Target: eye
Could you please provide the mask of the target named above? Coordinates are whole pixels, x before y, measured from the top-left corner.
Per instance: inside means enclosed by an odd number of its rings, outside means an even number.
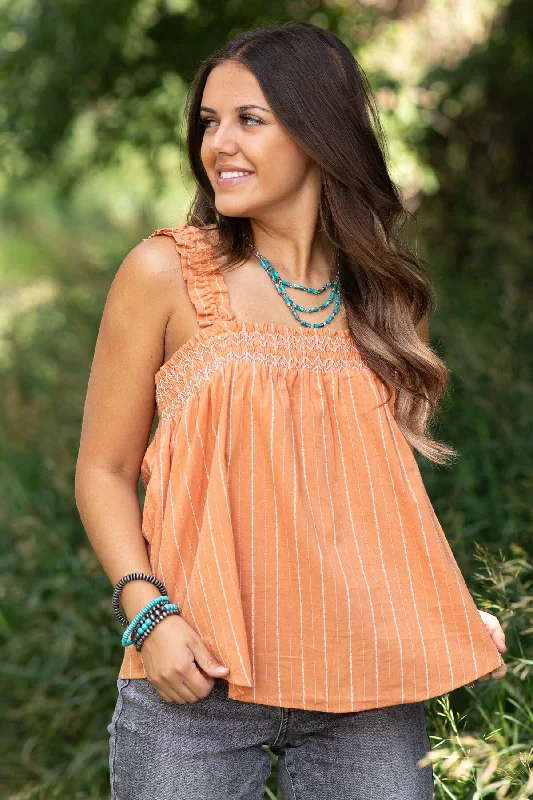
[[[240,119],[247,122],[251,121],[251,124],[245,124],[245,127],[251,127],[257,124],[263,124],[263,121],[259,118],[253,115],[241,114]],[[200,126],[204,128],[208,128],[212,127],[211,122],[216,122],[215,118],[200,116],[199,121]]]
[[[255,123],[259,124],[263,124],[263,121],[255,116],[244,114],[240,116],[241,119],[246,120],[251,120]]]

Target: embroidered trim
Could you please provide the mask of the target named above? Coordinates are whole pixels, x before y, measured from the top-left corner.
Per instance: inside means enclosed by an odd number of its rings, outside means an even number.
[[[198,228],[186,222],[173,228],[161,228],[153,232],[148,238],[160,235],[166,235],[174,239],[176,248],[181,257],[182,272],[190,298],[195,307],[200,329],[206,328],[219,320],[233,320],[234,315],[228,304],[229,298],[225,282],[217,264],[213,260],[211,247]]]
[[[319,336],[302,336],[300,331],[285,333],[241,330],[223,332],[204,341],[198,339],[191,342],[191,347],[185,350],[179,360],[173,363],[172,358],[159,373],[156,382],[156,399],[159,417],[162,422],[171,417],[183,408],[193,393],[198,391],[204,382],[209,380],[217,370],[229,363],[253,363],[285,370],[311,370],[323,372],[366,368],[353,341],[345,336],[323,338]]]
[[[200,230],[186,222],[172,228],[168,227],[157,229],[147,238],[149,239],[158,235],[166,235],[172,237],[176,243],[180,254],[186,254],[187,267],[194,270],[196,274],[216,271],[217,265],[211,261],[211,247],[204,241]]]

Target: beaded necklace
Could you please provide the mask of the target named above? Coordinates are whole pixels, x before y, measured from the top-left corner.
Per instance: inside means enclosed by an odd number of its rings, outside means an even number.
[[[319,328],[324,326],[331,322],[337,313],[340,305],[341,290],[340,285],[340,275],[338,267],[339,258],[337,254],[336,261],[337,271],[333,281],[329,281],[320,288],[316,289],[293,283],[283,279],[268,260],[255,249],[254,253],[258,258],[261,265],[269,275],[276,289],[286,303],[296,320],[303,326],[308,327]],[[286,287],[300,290],[317,295],[332,287],[333,289],[329,297],[325,302],[318,306],[306,308],[296,303],[287,295]],[[298,313],[300,311],[307,313],[316,312],[330,305],[333,300],[336,300],[332,313],[327,317],[325,321],[318,323],[311,323],[301,319]]]

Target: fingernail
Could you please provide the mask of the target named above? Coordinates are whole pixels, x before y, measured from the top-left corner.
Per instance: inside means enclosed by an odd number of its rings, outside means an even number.
[[[225,672],[228,668],[224,666],[220,666],[216,667],[215,671],[219,673],[221,672]]]

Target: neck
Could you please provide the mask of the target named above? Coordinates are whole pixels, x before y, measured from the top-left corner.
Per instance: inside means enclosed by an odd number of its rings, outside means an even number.
[[[321,234],[305,226],[278,227],[274,228],[254,220],[250,220],[251,224],[254,250],[269,261],[283,279],[315,288],[319,288],[336,274],[337,267],[334,249]]]

